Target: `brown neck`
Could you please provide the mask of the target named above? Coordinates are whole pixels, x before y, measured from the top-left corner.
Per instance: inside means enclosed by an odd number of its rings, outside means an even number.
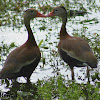
[[[66,35],[68,35],[67,30],[66,32],[66,27],[67,17],[63,17],[62,20],[62,24],[60,32],[60,38]]]
[[[36,46],[37,46],[33,33],[30,26],[30,21],[26,22],[28,23],[24,22],[27,30],[28,32],[28,39],[26,43],[27,44],[31,46],[31,45]]]

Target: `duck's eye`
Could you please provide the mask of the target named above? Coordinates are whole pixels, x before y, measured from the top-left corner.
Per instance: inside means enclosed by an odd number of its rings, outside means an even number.
[[[31,13],[33,13],[33,10],[31,10]]]
[[[56,12],[59,10],[55,9],[55,13]]]

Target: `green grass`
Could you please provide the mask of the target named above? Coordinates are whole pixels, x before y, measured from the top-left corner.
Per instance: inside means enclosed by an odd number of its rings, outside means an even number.
[[[65,78],[66,76],[61,75],[59,72],[60,69],[58,69],[57,64],[58,63],[66,67],[67,65],[63,63],[61,59],[59,61],[58,58],[59,56],[55,48],[57,49],[59,38],[59,24],[61,23],[61,19],[59,19],[56,17],[51,17],[53,18],[40,19],[36,19],[34,20],[38,22],[33,24],[35,25],[34,26],[38,26],[38,30],[45,32],[47,32],[46,37],[45,39],[39,40],[38,40],[42,55],[41,61],[43,64],[42,68],[46,68],[44,67],[49,66],[53,67],[54,77],[46,77],[41,80],[39,80],[35,83],[27,84],[20,84],[14,85],[14,83],[11,84],[8,80],[2,80],[0,84],[7,84],[6,88],[10,88],[8,92],[4,93],[0,90],[1,94],[1,99],[4,100],[54,100],[54,99],[59,100],[100,100],[100,75],[99,71],[95,72],[95,74],[91,76],[93,84],[88,84],[90,83],[85,84],[84,82],[79,84],[78,82],[74,82],[70,80],[66,80]],[[83,2],[83,0],[81,0],[80,4],[77,0],[73,0],[73,4],[70,0],[63,0],[62,2],[59,0],[53,0],[51,3],[51,0],[47,0],[47,2],[43,0],[43,2],[38,2],[37,4],[37,0],[1,0],[0,3],[0,12],[1,10],[0,17],[0,29],[8,27],[13,27],[13,30],[18,29],[20,32],[20,30],[23,25],[23,11],[29,8],[33,7],[40,11],[42,13],[48,13],[55,7],[59,5],[65,6],[67,10],[73,9],[78,10],[82,10],[91,12],[95,11],[95,13],[99,11],[100,11],[100,7],[95,3],[95,0],[88,0],[87,6],[89,7],[85,8],[86,4],[84,7],[85,2]],[[86,19],[83,17],[83,20],[76,20],[75,17],[71,18],[71,16],[68,20],[68,23],[75,24],[77,28],[78,23],[80,26],[83,25],[79,30],[75,29],[71,26],[66,26],[69,28],[73,29],[73,35],[81,37],[88,41],[95,55],[99,60],[100,58],[100,33],[99,28],[92,36],[91,34],[92,30],[89,32],[87,32],[89,28],[87,25],[96,25],[100,22],[98,18],[93,18],[89,19],[88,14]],[[5,44],[2,40],[0,47],[0,58],[1,64],[3,63],[5,58],[13,48],[17,47],[16,43],[12,43],[9,45]],[[53,35],[54,36],[56,37],[55,41],[50,41]],[[45,58],[45,52],[43,51],[48,51],[48,53]],[[54,49],[50,47],[53,46],[55,45]],[[33,26],[32,29],[36,31]],[[36,5],[38,6],[36,8],[35,4]],[[89,16],[92,16],[91,13]],[[40,23],[39,25],[36,23]]]
[[[100,91],[99,87],[100,89],[100,84],[99,82],[95,83],[95,86],[90,84],[90,83],[85,84],[83,83],[79,84],[74,81],[74,82],[70,80],[65,81],[65,77],[60,74],[58,75],[53,77],[47,78],[49,77],[42,79],[44,80],[38,80],[35,84],[31,83],[33,84],[21,84],[16,85],[12,84],[14,85],[10,88],[10,91],[5,94],[5,97],[2,97],[2,100],[6,100],[7,97],[7,100],[26,100],[30,99],[39,100],[55,100],[53,99],[62,100],[79,100],[79,98],[83,98],[83,100],[100,100]]]

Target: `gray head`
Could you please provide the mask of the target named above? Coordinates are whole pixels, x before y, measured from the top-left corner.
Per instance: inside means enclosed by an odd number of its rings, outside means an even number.
[[[54,8],[52,12],[45,16],[49,17],[54,16],[58,16],[64,18],[62,17],[67,17],[67,13],[66,9],[62,6],[57,6],[59,7]]]
[[[31,9],[27,9],[24,13],[24,22],[30,22],[30,20],[36,17],[46,17],[46,16],[40,13],[35,9],[33,8],[29,8]]]

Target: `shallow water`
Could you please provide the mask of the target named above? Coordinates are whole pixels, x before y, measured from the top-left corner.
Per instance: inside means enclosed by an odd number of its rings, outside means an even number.
[[[43,54],[46,60],[47,63],[48,61],[49,63],[45,64],[43,68],[39,67],[44,65],[43,64],[44,63],[40,62],[36,69],[33,73],[31,77],[31,82],[37,82],[38,79],[42,80],[45,77],[51,77],[55,75],[54,68],[55,67],[59,68],[61,70],[59,71],[62,75],[66,76],[66,80],[71,79],[71,74],[70,70],[63,61],[60,62],[61,59],[60,59],[59,55],[56,57],[50,56],[50,52],[53,50],[55,50],[57,53],[57,48],[54,46],[57,46],[59,40],[59,39],[56,38],[59,37],[57,33],[59,33],[61,25],[61,22],[57,23],[59,24],[52,23],[52,25],[50,25],[51,21],[50,22],[49,18],[43,19],[49,23],[49,25],[46,23],[45,25],[47,26],[46,30],[42,31],[44,30],[40,31],[39,29],[41,25],[40,24],[40,23],[36,21],[42,18],[40,18],[36,20],[34,19],[31,23],[32,28],[33,32],[35,32],[34,36],[35,36],[38,45],[42,39],[44,40],[42,44],[42,46],[45,45],[48,47],[49,47],[49,49],[45,49],[41,47],[40,48],[41,51],[43,51]],[[100,38],[100,14],[99,10],[95,12],[93,9],[91,13],[91,11],[88,11],[92,14],[86,14],[86,15],[82,17],[83,16],[76,16],[76,17],[71,19],[71,21],[69,20],[66,27],[67,27],[67,30],[70,35],[73,35],[74,31],[75,33],[77,32],[81,34],[83,34],[82,32],[83,26],[86,27],[88,27],[83,31],[86,33],[84,33],[87,38],[91,39],[91,37],[95,37],[95,33],[98,33]],[[2,26],[1,25],[0,36],[0,44],[3,41],[8,45],[13,42],[18,46],[22,45],[27,39],[27,33],[24,26],[21,27],[20,31],[17,29],[11,30],[14,28],[12,27],[6,27],[6,29]],[[79,68],[75,67],[74,69],[76,82],[80,83],[84,82],[85,83],[87,82],[87,78],[85,78],[86,74],[86,67],[84,68]],[[89,22],[83,23],[85,24],[80,24],[79,22],[83,21],[88,19],[89,20],[94,18],[98,20],[98,23],[95,24],[95,21]],[[93,71],[91,71],[91,74],[95,74],[93,73],[97,70],[99,73],[100,71],[100,60],[98,60],[98,68]],[[18,78],[18,81],[23,83],[27,81],[23,78]],[[1,85],[0,88],[4,90],[5,85]],[[54,60],[51,62],[49,62],[50,59],[50,57]],[[34,25],[34,23],[36,23],[40,25],[35,26]],[[52,63],[54,63],[54,67],[52,67],[51,68]],[[54,20],[57,21],[60,19],[58,18]],[[45,41],[47,37],[48,39],[49,37],[48,41]],[[97,5],[99,5],[100,3],[98,3],[98,0],[97,1]],[[78,79],[80,75],[81,79],[81,80]],[[49,43],[54,43],[51,45],[47,43]],[[56,61],[58,61],[58,65],[57,66]],[[63,66],[61,63],[61,62],[65,64]],[[52,28],[52,31],[48,30]],[[2,69],[2,66],[0,66],[0,69]],[[34,28],[33,30],[33,26],[34,26]],[[50,34],[47,33],[51,32],[50,33]],[[46,36],[47,34],[48,36],[48,37]],[[93,83],[92,80],[91,83]],[[86,5],[85,3],[84,5]],[[56,27],[57,25],[57,29]],[[57,43],[55,43],[56,41]],[[100,55],[99,53],[98,55]],[[87,7],[88,9],[88,6]],[[94,42],[94,39],[93,40]]]

